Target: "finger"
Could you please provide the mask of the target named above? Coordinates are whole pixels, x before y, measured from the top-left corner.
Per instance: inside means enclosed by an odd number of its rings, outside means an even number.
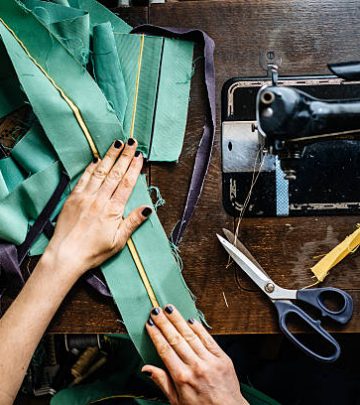
[[[177,394],[173,383],[169,375],[165,371],[160,368],[153,366],[149,365],[145,365],[141,371],[149,375],[149,376],[156,384],[162,391],[167,398],[174,404],[177,398]]]
[[[120,182],[117,186],[112,196],[112,202],[117,205],[118,209],[122,209],[126,206],[127,201],[131,194],[141,172],[143,164],[143,158],[140,153],[131,160],[129,167],[127,167],[127,171]],[[123,158],[121,157],[119,160]]]
[[[192,318],[191,317],[188,321],[189,325],[196,335],[197,335],[209,352],[218,357],[221,357],[224,353],[220,347],[213,338],[204,327],[201,323],[196,320]]]
[[[188,343],[181,335],[174,326],[164,314],[164,312],[159,308],[154,308],[151,312],[151,317],[155,324],[160,330],[163,336],[165,337],[169,344],[181,359],[188,365],[193,364],[197,361],[197,356]]]
[[[191,329],[189,325],[182,316],[175,306],[168,304],[164,309],[164,314],[174,326],[181,335],[199,357],[206,360],[208,354],[208,350],[207,350],[202,342],[195,332]]]
[[[150,317],[146,325],[147,331],[159,355],[170,374],[172,376],[176,375],[180,371],[184,369],[185,365],[181,360],[172,347],[168,342],[161,332],[154,323]]]
[[[130,138],[124,146],[120,157],[114,164],[101,185],[99,193],[106,198],[110,198],[114,192],[125,175],[135,155],[138,159],[136,167],[140,165],[140,172],[142,165],[142,156],[139,151],[136,151],[137,144],[136,139]]]
[[[97,192],[103,182],[113,166],[116,160],[120,154],[123,148],[123,142],[117,139],[108,150],[104,157],[96,167],[92,174],[91,178],[90,178],[86,187],[86,192],[93,193]]]
[[[116,244],[120,250],[124,246],[131,236],[134,231],[151,215],[152,211],[151,207],[145,206],[141,206],[132,211],[121,223],[118,229],[117,233],[117,237]]]
[[[93,160],[87,167],[75,186],[73,190],[73,193],[78,193],[83,192],[87,185],[90,179],[92,174],[96,167],[99,162],[99,158],[94,158]]]

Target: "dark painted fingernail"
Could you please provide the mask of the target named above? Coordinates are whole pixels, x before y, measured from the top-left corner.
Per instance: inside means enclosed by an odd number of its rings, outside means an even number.
[[[141,152],[137,150],[135,153],[134,157],[135,155],[135,157],[139,157]]]
[[[192,324],[196,323],[195,322],[194,318],[190,318],[189,320],[188,318],[188,323]]]
[[[123,143],[121,140],[115,140],[114,145],[115,148],[120,149]]]
[[[169,305],[165,307],[165,311],[169,314],[172,314],[174,310],[173,306]]]
[[[158,307],[154,308],[153,308],[151,312],[152,314],[156,316],[157,315],[160,313],[160,308],[156,308]]]
[[[147,322],[148,325],[150,326],[154,326],[154,323],[152,319],[150,317]]]
[[[134,145],[135,141],[133,138],[129,138],[127,142],[129,146],[130,146]]]
[[[142,212],[143,217],[147,218],[148,217],[149,217],[152,212],[152,209],[149,207],[145,207]]]
[[[149,377],[153,376],[152,375],[152,373],[148,371],[142,371],[143,374]]]

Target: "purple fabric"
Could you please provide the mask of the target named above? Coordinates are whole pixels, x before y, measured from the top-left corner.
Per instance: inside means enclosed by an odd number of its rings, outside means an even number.
[[[108,297],[112,297],[112,296],[108,287],[106,283],[98,276],[92,272],[86,274],[84,278],[86,282],[98,292],[104,296]]]
[[[15,245],[7,243],[0,243],[0,273],[1,279],[4,275],[6,279],[6,289],[10,296],[16,296],[22,288],[25,283],[24,279],[21,272],[19,263],[17,250]]]
[[[216,125],[216,109],[215,86],[214,50],[215,46],[214,41],[204,32],[200,30],[194,29],[159,27],[151,25],[141,25],[130,31],[133,33],[141,33],[155,35],[179,37],[204,43],[205,81],[209,105],[210,117],[206,117],[204,125],[203,131],[197,151],[189,188],[185,204],[181,218],[176,225],[172,234],[172,240],[177,246],[181,241],[182,237],[186,227],[190,220],[201,194],[211,158],[213,141],[214,140]]]
[[[29,231],[26,237],[24,242],[18,247],[18,251],[19,263],[21,264],[28,253],[32,245],[37,239],[43,231],[49,222],[51,215],[55,209],[61,197],[69,183],[69,176],[64,172],[61,176],[60,181],[58,185],[42,211]]]

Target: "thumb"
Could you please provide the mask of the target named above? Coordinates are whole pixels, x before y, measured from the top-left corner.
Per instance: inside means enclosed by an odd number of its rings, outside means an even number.
[[[162,391],[164,394],[170,401],[173,404],[177,403],[177,394],[173,383],[171,379],[167,373],[163,369],[153,366],[149,365],[145,365],[141,371],[149,375],[149,376]]]
[[[126,243],[136,229],[151,215],[153,211],[151,207],[147,206],[142,206],[133,210],[121,223],[118,229],[118,245],[122,248]]]

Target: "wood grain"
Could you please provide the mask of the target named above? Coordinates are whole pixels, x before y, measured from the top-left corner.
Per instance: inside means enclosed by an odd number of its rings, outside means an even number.
[[[155,25],[193,27],[201,28],[214,38],[216,45],[217,112],[220,117],[220,93],[223,83],[231,77],[261,75],[265,73],[260,64],[261,56],[272,50],[282,60],[280,71],[284,74],[303,74],[326,73],[326,63],[334,61],[356,59],[360,57],[359,49],[354,45],[360,38],[359,24],[356,20],[360,9],[354,1],[337,2],[331,1],[298,1],[294,2],[280,1],[192,1],[168,3],[164,6],[154,5],[150,7],[150,23]],[[221,232],[222,227],[231,226],[232,219],[223,210],[221,200],[220,133],[218,129],[214,149],[214,155],[200,204],[187,230],[181,246],[185,278],[198,298],[198,306],[205,314],[215,333],[272,333],[278,331],[274,316],[274,311],[264,295],[238,270],[238,283],[233,276],[236,270],[233,266],[226,269],[227,257],[216,241],[215,232]],[[315,263],[314,256],[325,253],[353,231],[358,218],[340,217],[324,217],[320,218],[272,219],[247,219],[242,222],[240,237],[276,282],[286,287],[293,288],[303,287],[313,282],[309,268]],[[192,157],[201,132],[203,108],[201,89],[197,84],[198,71],[192,89],[188,127],[184,149],[179,165],[169,173],[164,166],[151,166],[152,183],[159,186],[167,203],[167,210],[160,211],[160,217],[165,225],[175,222],[174,212],[178,211],[188,187],[191,161],[188,157]],[[331,272],[326,283],[350,290],[356,303],[360,298],[358,290],[360,286],[360,260],[357,254]],[[360,321],[356,316],[344,331],[359,331]],[[329,326],[337,331],[336,325]],[[198,117],[192,123],[192,117]],[[349,38],[356,38],[354,43]]]

